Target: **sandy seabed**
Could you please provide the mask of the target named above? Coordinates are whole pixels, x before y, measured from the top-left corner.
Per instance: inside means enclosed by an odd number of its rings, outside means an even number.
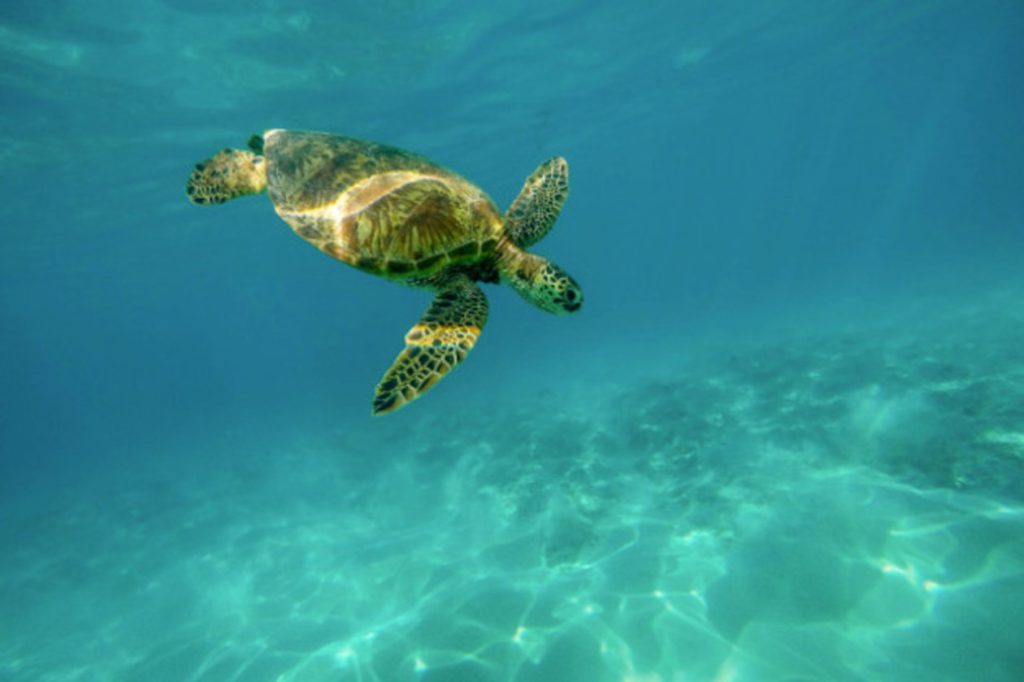
[[[199,454],[119,477],[104,488],[88,485],[8,509],[0,533],[0,678],[14,682],[121,680],[193,682],[454,681],[716,682],[857,680],[1018,681],[1024,662],[1019,616],[1024,610],[1024,311],[999,300],[864,329],[840,325],[730,344],[714,343],[687,360],[646,357],[635,371],[610,383],[573,385],[574,399],[538,412],[525,401],[440,426],[428,416],[418,418],[382,451],[375,437],[351,429],[313,436],[285,434],[256,446],[222,437],[195,445]]]

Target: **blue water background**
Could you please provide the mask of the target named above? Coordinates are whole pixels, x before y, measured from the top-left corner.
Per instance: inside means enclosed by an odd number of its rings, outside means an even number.
[[[1022,679],[1024,642],[1012,621],[1024,605],[1022,288],[1024,253],[1024,5],[1014,0],[907,2],[374,2],[5,0],[0,9],[0,568],[0,678],[15,680],[569,680]],[[269,127],[325,130],[392,143],[424,154],[478,182],[504,208],[539,161],[559,153],[570,161],[572,194],[553,233],[535,248],[566,267],[587,292],[581,315],[551,317],[490,286],[491,320],[467,363],[415,404],[382,420],[369,417],[371,391],[430,297],[359,273],[319,254],[292,234],[261,196],[205,209],[188,204],[182,188],[193,163]]]

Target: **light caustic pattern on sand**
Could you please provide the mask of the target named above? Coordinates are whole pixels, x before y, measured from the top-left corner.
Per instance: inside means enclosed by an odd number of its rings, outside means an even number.
[[[482,411],[446,431],[425,417],[381,456],[378,434],[280,435],[281,442],[215,444],[142,480],[35,509],[13,510],[0,538],[5,555],[0,592],[7,614],[0,641],[0,677],[11,680],[342,681],[502,681],[675,682],[681,680],[1011,680],[1019,649],[1017,618],[1024,608],[1024,478],[1018,410],[1024,396],[1018,320],[983,326],[960,320],[942,329],[825,335],[738,347],[645,380],[642,370],[598,392],[583,384],[572,409],[541,416],[524,406]]]

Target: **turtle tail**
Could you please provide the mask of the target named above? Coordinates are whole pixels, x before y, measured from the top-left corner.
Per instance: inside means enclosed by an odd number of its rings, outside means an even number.
[[[209,159],[195,165],[186,186],[186,192],[192,202],[200,205],[219,204],[238,197],[265,191],[267,186],[266,165],[264,158],[250,151],[230,149],[224,149]]]

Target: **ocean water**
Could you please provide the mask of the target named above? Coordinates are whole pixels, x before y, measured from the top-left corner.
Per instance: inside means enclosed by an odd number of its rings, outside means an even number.
[[[1018,681],[1024,678],[1024,121],[1024,7],[1019,0],[676,2],[393,0],[294,3],[283,0],[3,0],[0,16],[0,680],[14,682],[456,682]],[[508,289],[486,285],[491,319],[467,361],[420,400],[387,417],[370,417],[372,390],[431,296],[359,272],[312,250],[278,219],[265,196],[204,208],[188,203],[183,186],[194,163],[269,127],[334,131],[419,151],[481,185],[504,209],[539,162],[558,153],[569,159],[572,191],[556,228],[534,249],[564,266],[587,292],[582,312],[558,318],[531,307]]]

